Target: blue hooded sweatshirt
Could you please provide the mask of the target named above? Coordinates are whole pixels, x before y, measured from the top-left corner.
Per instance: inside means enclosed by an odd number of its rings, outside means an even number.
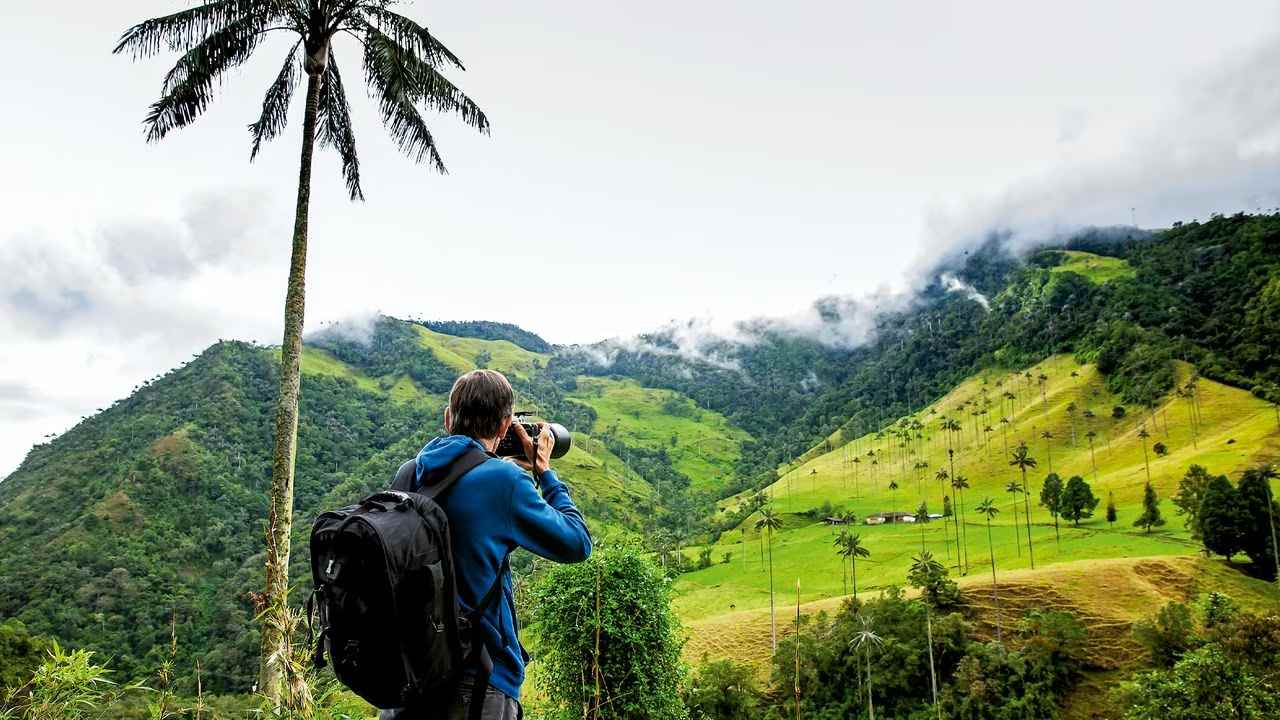
[[[474,608],[492,584],[506,556],[519,546],[544,558],[561,563],[583,562],[591,553],[592,541],[582,516],[554,472],[547,469],[538,482],[513,462],[491,458],[464,474],[439,502],[449,520],[459,599],[464,613]],[[480,629],[487,637],[489,648],[500,648],[492,655],[493,669],[489,685],[518,701],[527,657],[519,641],[510,573],[503,579],[503,597],[481,617]],[[471,447],[484,448],[468,436],[453,435],[434,439],[421,450],[416,459],[416,490],[425,472],[444,467]]]

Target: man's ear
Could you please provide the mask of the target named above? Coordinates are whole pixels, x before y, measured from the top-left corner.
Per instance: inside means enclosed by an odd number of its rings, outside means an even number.
[[[447,433],[452,433],[451,427],[452,423],[452,419],[450,409],[447,405],[444,411],[444,426]]]
[[[505,437],[513,422],[513,416],[509,415],[503,420],[496,437],[500,440]]]

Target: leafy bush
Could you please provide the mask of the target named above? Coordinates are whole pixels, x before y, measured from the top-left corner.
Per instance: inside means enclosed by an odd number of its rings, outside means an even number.
[[[691,720],[739,720],[755,717],[761,702],[761,694],[757,686],[754,674],[750,667],[727,660],[705,661],[701,664],[682,693]]]
[[[539,641],[541,672],[537,679],[549,702],[551,717],[570,718],[586,716],[603,720],[617,719],[682,720],[688,716],[678,694],[684,671],[680,661],[679,623],[671,609],[669,585],[640,549],[627,545],[598,548],[589,560],[581,564],[552,566],[532,588],[534,628]]]
[[[1152,661],[1156,666],[1166,668],[1172,667],[1184,654],[1200,645],[1201,641],[1197,634],[1190,610],[1185,604],[1173,602],[1167,604],[1160,609],[1155,617],[1135,623],[1133,629],[1134,638],[1149,652]]]

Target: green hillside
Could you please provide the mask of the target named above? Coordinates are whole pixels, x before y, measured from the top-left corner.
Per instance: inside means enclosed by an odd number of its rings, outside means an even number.
[[[942,511],[944,490],[934,474],[940,469],[951,471],[939,422],[944,416],[964,420],[955,447],[954,473],[968,477],[961,540],[967,535],[968,573],[977,582],[991,574],[985,521],[971,510],[985,497],[994,497],[1001,511],[991,525],[998,573],[1030,568],[1025,525],[1014,526],[1015,500],[1019,522],[1026,519],[1021,498],[1005,491],[1007,482],[1022,480],[1016,468],[1008,467],[1006,447],[1025,441],[1041,466],[1027,476],[1032,488],[1032,538],[1037,569],[1079,560],[1192,555],[1198,550],[1169,499],[1191,463],[1234,476],[1247,467],[1280,459],[1280,430],[1274,406],[1241,390],[1203,379],[1197,383],[1198,423],[1193,431],[1190,400],[1171,395],[1152,409],[1131,406],[1121,420],[1111,416],[1120,399],[1110,393],[1092,365],[1080,365],[1068,356],[1056,356],[1023,372],[987,371],[968,380],[912,418],[922,421],[921,435],[906,446],[890,435],[867,434],[790,469],[765,491],[785,524],[772,543],[775,580],[790,588],[798,578],[807,601],[847,595],[847,563],[834,553],[835,528],[821,522],[830,511],[851,510],[859,517],[892,510],[914,511],[923,499],[933,513]],[[717,565],[680,576],[677,604],[683,617],[696,620],[768,606],[768,581],[761,534],[753,525],[760,515],[754,512],[736,528],[725,532],[712,550]],[[860,534],[872,555],[858,563],[859,592],[903,584],[910,558],[925,547],[954,568],[958,557],[954,523],[937,521],[926,524],[857,525],[849,530]],[[1093,516],[1076,527],[1061,520],[1057,539],[1050,514],[1037,501],[1052,455],[1052,469],[1064,479],[1076,474],[1086,478],[1102,501]],[[1167,525],[1147,533],[1131,525],[1138,512],[1147,471],[1137,433],[1144,425],[1152,435],[1147,441],[1152,482],[1162,498]],[[1106,522],[1103,511],[1112,492],[1120,515],[1113,527]],[[1170,449],[1160,458],[1149,447],[1159,441]],[[1179,366],[1179,383],[1189,380],[1189,367]],[[1096,432],[1092,457],[1085,433]],[[1046,429],[1054,435],[1050,441],[1039,436]],[[1047,375],[1042,394],[1037,377]],[[1015,397],[1001,401],[1006,390]]]
[[[568,397],[591,407],[596,413],[595,430],[605,432],[629,445],[663,448],[675,470],[690,478],[693,489],[706,490],[725,486],[740,456],[740,444],[750,438],[745,432],[733,426],[719,413],[701,408],[690,399],[674,391],[646,388],[631,380],[580,377]]]
[[[1118,279],[1136,277],[1136,271],[1126,260],[1082,251],[1066,250],[1064,251],[1051,251],[1045,254],[1052,256],[1048,259],[1052,264],[1049,271],[1056,273],[1076,273],[1099,285]]]

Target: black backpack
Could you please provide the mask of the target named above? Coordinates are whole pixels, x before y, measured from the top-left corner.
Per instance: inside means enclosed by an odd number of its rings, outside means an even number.
[[[314,522],[310,542],[312,577],[315,589],[307,603],[308,626],[317,610],[319,632],[312,657],[317,668],[323,667],[327,653],[338,680],[375,707],[386,709],[418,706],[445,707],[454,700],[463,669],[475,670],[475,693],[471,701],[472,718],[478,718],[492,665],[488,647],[472,631],[485,611],[498,601],[509,564],[505,558],[496,578],[476,608],[465,615],[459,611],[448,519],[436,500],[452,488],[458,478],[492,456],[473,448],[446,467],[425,475],[419,492],[411,492],[415,474],[415,461],[402,464],[391,489],[371,495],[358,504],[320,514]]]

